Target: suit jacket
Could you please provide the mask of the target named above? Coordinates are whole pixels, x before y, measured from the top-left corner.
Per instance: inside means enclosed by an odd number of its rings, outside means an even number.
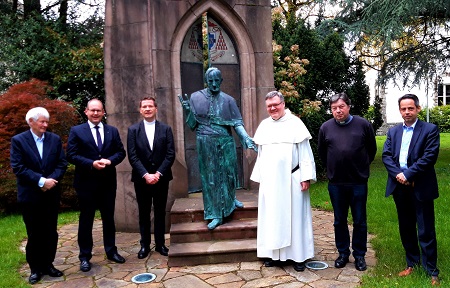
[[[114,127],[103,123],[104,129],[104,138],[101,152],[98,147],[95,141],[88,123],[87,122],[80,125],[72,127],[69,136],[67,148],[67,153],[68,161],[75,165],[74,187],[79,195],[83,195],[83,193],[88,193],[97,189],[110,189],[115,191],[117,187],[117,183],[116,170],[115,166],[122,162],[126,155],[118,130]],[[112,164],[101,170],[93,169],[93,162],[103,158],[110,160]]]
[[[153,174],[159,171],[162,175],[161,181],[169,181],[173,179],[171,167],[175,159],[174,139],[171,127],[159,121],[155,121],[155,130],[153,146],[153,151],[150,147],[145,130],[144,122],[141,121],[128,128],[127,145],[128,159],[132,167],[132,181],[143,181],[143,176],[147,173]]]
[[[403,130],[402,125],[398,125],[392,128],[388,131],[387,136],[382,155],[383,162],[388,172],[388,177],[386,189],[386,197],[392,194],[397,185],[402,185],[396,179],[396,175],[402,172],[410,183],[414,183],[414,192],[418,200],[431,200],[435,199],[439,196],[437,180],[434,166],[437,160],[440,146],[440,137],[438,129],[436,125],[418,120],[415,126],[408,151],[407,162],[408,169],[404,171],[400,168],[399,159]]]
[[[42,191],[38,185],[38,183],[41,177],[54,179],[58,181],[62,179],[67,167],[67,162],[60,137],[52,132],[45,132],[43,147],[43,156],[41,160],[35,141],[30,130],[29,130],[15,136],[11,139],[10,160],[13,171],[17,178],[18,198],[18,202],[37,202],[43,197],[44,193],[55,193],[59,197],[59,184],[55,187],[45,192]]]

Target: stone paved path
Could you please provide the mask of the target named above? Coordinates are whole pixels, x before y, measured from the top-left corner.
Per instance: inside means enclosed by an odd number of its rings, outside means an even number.
[[[354,267],[353,260],[343,269],[337,269],[333,267],[334,259],[338,256],[334,245],[333,220],[332,212],[314,210],[313,214],[315,249],[315,260],[325,261],[330,267],[323,270],[311,270],[307,269],[303,272],[297,272],[289,265],[265,268],[260,261],[179,267],[167,267],[167,258],[157,253],[152,252],[148,258],[141,260],[137,258],[137,253],[140,247],[138,233],[117,233],[117,245],[120,254],[126,258],[126,264],[116,264],[106,259],[103,248],[102,239],[101,221],[94,221],[94,247],[91,272],[83,273],[79,269],[77,238],[77,223],[62,226],[59,231],[59,245],[54,263],[55,267],[63,271],[65,276],[57,278],[52,278],[46,275],[40,282],[32,286],[39,288],[45,287],[54,288],[112,288],[117,287],[138,288],[248,288],[265,287],[288,288],[311,287],[320,288],[343,287],[358,287],[360,283],[360,278],[365,272],[357,271]],[[135,284],[130,280],[135,274],[149,272],[158,276],[153,282],[144,284]],[[376,264],[375,254],[369,242],[366,258],[369,270]],[[27,264],[19,271],[26,282],[30,272]],[[24,252],[25,240],[21,248]],[[170,239],[166,239],[166,243],[170,243]]]

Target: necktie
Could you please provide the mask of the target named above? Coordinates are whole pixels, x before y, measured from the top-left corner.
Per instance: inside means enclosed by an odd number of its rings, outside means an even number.
[[[100,151],[102,150],[102,143],[101,136],[99,130],[100,127],[98,126],[93,127],[96,129],[97,145]]]

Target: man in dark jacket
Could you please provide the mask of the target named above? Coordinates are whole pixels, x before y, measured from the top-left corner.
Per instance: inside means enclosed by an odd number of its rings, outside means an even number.
[[[78,242],[80,249],[80,270],[86,272],[90,270],[93,244],[92,230],[96,207],[100,210],[103,227],[103,236],[104,248],[108,259],[117,263],[124,263],[125,259],[118,254],[115,242],[115,229],[114,214],[117,183],[115,166],[122,162],[126,155],[118,130],[114,127],[101,122],[105,113],[102,102],[97,99],[93,99],[88,102],[85,112],[88,119],[87,123],[72,127],[69,136],[67,151],[68,161],[75,165],[74,186],[78,196],[80,208],[78,235]]]
[[[127,144],[128,158],[132,168],[132,180],[134,184],[139,213],[140,240],[141,248],[138,254],[138,258],[142,259],[147,257],[150,251],[151,233],[151,222],[150,218],[152,203],[154,210],[154,221],[155,251],[159,252],[161,255],[168,256],[169,249],[164,245],[165,223],[165,216],[169,184],[172,177],[171,167],[175,159],[175,155],[174,140],[171,127],[157,120],[156,121],[157,109],[157,104],[154,97],[143,98],[140,102],[140,113],[144,119],[128,128]]]
[[[436,125],[418,120],[417,116],[421,109],[418,97],[413,94],[406,94],[399,98],[398,103],[404,123],[391,128],[388,132],[382,155],[383,162],[388,172],[388,177],[386,189],[386,197],[392,195],[397,208],[400,236],[406,255],[406,269],[400,272],[398,276],[407,276],[412,273],[414,268],[418,266],[422,259],[422,265],[431,278],[432,285],[439,285],[437,262],[437,248],[434,207],[434,199],[438,198],[438,184],[434,167],[438,157],[440,142],[440,135]]]
[[[66,170],[67,164],[60,136],[47,131],[49,119],[49,113],[45,108],[37,107],[28,111],[25,118],[30,127],[29,130],[15,136],[11,139],[10,161],[13,171],[17,178],[18,201],[21,205],[23,218],[26,228],[28,239],[26,247],[26,258],[31,270],[28,283],[34,284],[40,281],[43,275],[48,275],[52,277],[60,277],[64,274],[53,266],[57,248],[58,237],[57,228],[58,211],[60,198],[60,187],[59,182],[62,178]]]

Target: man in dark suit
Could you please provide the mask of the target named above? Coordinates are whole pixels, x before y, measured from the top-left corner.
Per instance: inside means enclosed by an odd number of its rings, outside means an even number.
[[[417,116],[421,109],[418,97],[413,94],[406,94],[398,99],[399,109],[405,123],[391,128],[388,132],[382,155],[383,162],[388,172],[388,177],[386,189],[386,197],[392,194],[397,210],[401,240],[406,253],[407,268],[399,273],[399,276],[406,276],[411,274],[421,261],[424,268],[431,277],[432,285],[439,285],[437,262],[437,246],[435,226],[434,199],[438,198],[438,185],[434,166],[437,161],[440,143],[439,131],[436,125],[417,120]]]
[[[152,202],[154,210],[154,223],[155,251],[167,257],[169,249],[165,245],[164,241],[165,227],[165,212],[169,185],[169,181],[173,179],[171,169],[175,156],[174,140],[171,127],[157,120],[156,121],[157,107],[156,99],[152,97],[144,98],[140,102],[140,112],[144,119],[128,128],[127,145],[128,158],[132,168],[132,180],[134,184],[139,213],[139,221],[141,240],[140,239],[141,248],[138,254],[138,258],[142,259],[147,257],[150,251],[151,233],[151,222],[150,217]]]
[[[67,149],[67,155],[69,162],[75,164],[74,186],[78,196],[80,208],[78,235],[78,242],[80,249],[79,258],[81,262],[79,270],[86,272],[90,270],[93,244],[92,230],[96,207],[100,210],[103,228],[104,248],[108,259],[117,263],[124,263],[125,259],[118,253],[115,244],[115,229],[114,214],[117,183],[115,166],[122,162],[126,155],[118,130],[114,127],[101,122],[105,113],[102,102],[97,99],[93,99],[88,102],[85,112],[89,122],[73,127],[70,132]]]
[[[52,277],[60,277],[64,274],[53,266],[57,248],[58,237],[57,228],[58,212],[60,197],[60,187],[59,182],[62,178],[66,170],[67,164],[60,136],[47,131],[49,119],[49,113],[45,108],[37,107],[28,111],[25,118],[31,129],[15,136],[11,139],[10,160],[13,171],[17,178],[18,200],[21,205],[23,218],[26,228],[28,239],[26,247],[26,258],[31,270],[28,283],[34,284],[40,281],[43,275],[48,275]]]

